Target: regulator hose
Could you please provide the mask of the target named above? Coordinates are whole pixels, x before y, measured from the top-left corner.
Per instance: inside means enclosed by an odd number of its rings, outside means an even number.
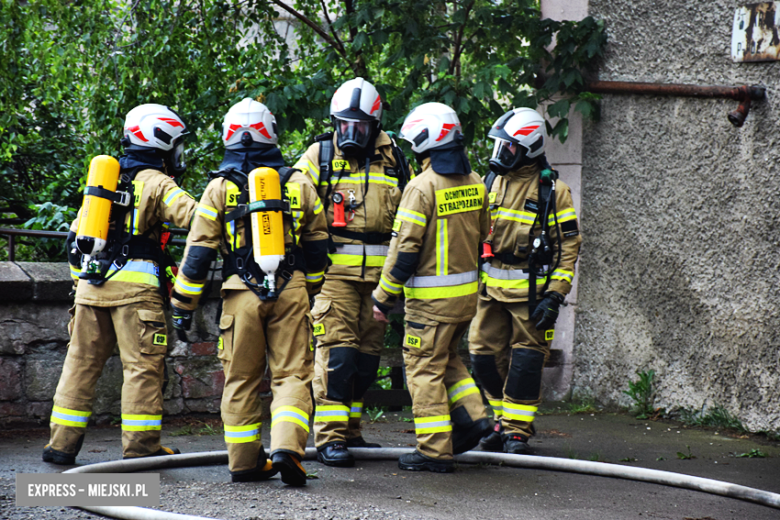
[[[561,471],[646,482],[694,490],[743,500],[774,508],[780,509],[780,494],[720,481],[672,472],[598,462],[549,457],[471,451],[454,457],[456,462],[470,464],[488,463],[520,468],[528,468]],[[122,473],[170,468],[222,464],[228,464],[227,450],[217,451],[113,461],[82,466],[68,470],[63,473]],[[147,508],[123,506],[109,507],[81,506],[83,510],[101,515],[124,520],[220,520],[206,517],[166,512]],[[349,448],[356,460],[396,460],[402,455],[414,451],[409,448]],[[316,460],[316,448],[306,448],[305,460]]]

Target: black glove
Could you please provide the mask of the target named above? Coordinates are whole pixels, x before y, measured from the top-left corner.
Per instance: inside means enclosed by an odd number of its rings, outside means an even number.
[[[173,311],[173,326],[176,332],[176,334],[179,340],[184,342],[188,342],[186,331],[190,330],[192,324],[193,312],[172,307]]]
[[[534,312],[529,319],[536,322],[536,330],[548,330],[553,328],[559,314],[559,308],[564,300],[564,296],[556,292],[547,292],[542,300],[538,303]]]

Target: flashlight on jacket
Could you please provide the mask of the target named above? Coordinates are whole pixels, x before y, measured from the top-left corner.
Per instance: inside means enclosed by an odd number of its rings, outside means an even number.
[[[344,197],[343,193],[339,191],[340,192],[336,192],[332,195],[332,199],[334,206],[334,220],[332,226],[335,227],[346,227],[347,225],[345,220],[344,201]]]

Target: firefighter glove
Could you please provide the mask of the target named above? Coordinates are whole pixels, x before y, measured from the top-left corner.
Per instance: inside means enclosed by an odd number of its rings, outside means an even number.
[[[173,326],[180,341],[188,342],[186,331],[190,330],[192,323],[193,314],[192,311],[187,311],[173,307],[173,317],[172,315]]]
[[[547,292],[544,297],[537,305],[535,310],[530,319],[536,322],[536,330],[548,330],[553,328],[559,314],[559,307],[564,300],[564,296],[556,292]]]

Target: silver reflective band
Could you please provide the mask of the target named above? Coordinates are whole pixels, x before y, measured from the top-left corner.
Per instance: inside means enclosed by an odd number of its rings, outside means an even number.
[[[521,269],[511,270],[502,269],[494,267],[487,262],[482,265],[482,271],[486,273],[491,278],[501,280],[525,280],[529,279],[529,274]],[[542,266],[543,271],[549,270],[549,266]],[[539,276],[536,278],[544,278],[543,276]]]
[[[438,287],[460,285],[477,281],[478,279],[478,270],[448,275],[432,276],[414,276],[408,280],[405,286],[409,288],[423,288]]]
[[[361,256],[364,254],[364,247],[366,256],[387,256],[390,246],[377,245],[344,244],[346,245],[336,245],[336,254]]]

